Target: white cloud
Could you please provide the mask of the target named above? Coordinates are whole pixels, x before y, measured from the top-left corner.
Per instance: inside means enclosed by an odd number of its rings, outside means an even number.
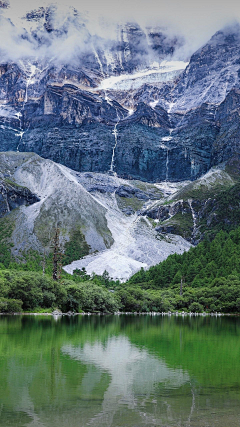
[[[88,49],[88,32],[106,39],[115,39],[117,35],[117,24],[132,21],[138,22],[142,27],[151,26],[158,26],[165,27],[169,33],[183,34],[187,42],[181,56],[191,54],[202,45],[218,30],[236,20],[240,21],[240,12],[238,0],[202,0],[198,1],[190,0],[90,0],[59,0],[54,2],[57,7],[54,16],[54,28],[65,26],[69,31],[59,39],[55,38],[50,34],[45,35],[45,45],[38,50],[37,55],[55,56],[69,60],[80,51]],[[36,43],[35,39],[27,40],[20,37],[23,33],[23,22],[22,18],[28,11],[49,5],[50,1],[32,0],[10,0],[11,7],[7,10],[2,10],[2,14],[5,18],[9,17],[17,28],[13,28],[9,21],[1,19],[0,26],[0,48],[4,57],[15,59],[23,56],[36,55]],[[69,10],[69,3],[81,13],[81,18],[75,18],[73,10]],[[35,24],[25,21],[24,25],[27,30]],[[83,18],[85,20],[87,29],[80,26]]]

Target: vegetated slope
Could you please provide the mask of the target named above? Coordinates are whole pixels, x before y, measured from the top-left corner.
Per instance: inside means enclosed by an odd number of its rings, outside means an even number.
[[[160,233],[170,233],[179,234],[195,245],[205,237],[212,239],[219,231],[224,230],[229,231],[240,225],[240,210],[239,203],[240,199],[239,168],[240,163],[239,158],[236,156],[226,163],[219,165],[219,167],[213,168],[206,174],[194,182],[187,182],[171,194],[163,201],[157,201],[148,206],[146,210],[141,210],[142,215],[154,220],[157,224],[156,230]]]
[[[147,271],[142,270],[136,274],[123,286],[117,291],[122,303],[127,311],[157,311],[180,310],[198,312],[204,311],[211,312],[219,311],[222,312],[233,312],[235,313],[240,311],[240,227],[228,233],[223,231],[218,234],[212,242],[205,240],[196,247],[181,255],[171,255],[164,261],[158,265],[151,268]]]
[[[146,271],[142,270],[131,277],[128,284],[141,284],[142,287],[157,289],[170,287],[178,284],[179,285],[182,279],[186,286],[198,287],[210,285],[215,278],[226,277],[232,274],[239,276],[240,272],[240,229],[239,227],[229,233],[222,231],[211,241],[206,239],[193,248],[181,255],[176,254],[170,255],[167,259],[156,266],[151,267]]]
[[[90,278],[84,270],[75,270],[71,280],[64,274],[62,281],[56,282],[46,275],[36,273],[6,270],[1,265],[0,276],[0,312],[9,312],[25,310],[34,311],[50,311],[54,308],[59,308],[64,311],[117,312],[115,311],[140,312],[158,311],[163,312],[171,310],[200,312],[202,311],[236,313],[240,311],[240,227],[228,233],[221,230],[212,242],[205,240],[196,247],[181,255],[175,254],[170,256],[164,261],[146,271],[142,270],[137,273],[125,284],[114,283],[106,273],[101,277],[94,275]],[[114,289],[113,294],[109,289]]]

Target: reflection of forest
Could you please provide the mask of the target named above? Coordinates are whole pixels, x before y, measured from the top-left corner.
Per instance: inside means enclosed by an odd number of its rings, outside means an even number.
[[[240,413],[239,407],[240,387],[239,370],[240,366],[240,321],[236,318],[176,318],[141,316],[99,316],[64,318],[55,321],[51,316],[47,317],[14,316],[12,317],[0,317],[0,426],[62,427],[101,426],[195,426],[209,425],[218,426],[237,426]]]

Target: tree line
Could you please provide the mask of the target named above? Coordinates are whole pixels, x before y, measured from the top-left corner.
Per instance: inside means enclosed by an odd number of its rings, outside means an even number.
[[[63,271],[61,277],[52,277],[52,256],[47,257],[45,273],[43,275],[39,254],[32,252],[28,255],[28,259],[21,263],[14,263],[8,260],[8,266],[0,263],[0,312],[38,311],[42,310],[50,311],[57,308],[65,312],[69,311],[80,312],[102,312],[113,313],[117,311],[132,312],[164,312],[168,311],[215,312],[236,313],[240,312],[240,227],[228,233],[222,230],[212,241],[206,240],[181,255],[175,254],[170,256],[164,261],[146,271],[142,269],[123,284],[112,279],[106,271],[100,276],[94,274],[88,275],[85,270],[75,270],[72,276]]]

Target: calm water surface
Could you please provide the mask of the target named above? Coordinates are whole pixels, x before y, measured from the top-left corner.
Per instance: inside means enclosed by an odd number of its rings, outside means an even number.
[[[205,318],[146,316],[77,316],[73,318],[64,317],[56,320],[51,316],[0,316],[0,427],[111,427],[138,427],[143,426],[182,427],[235,427],[240,426],[240,319],[223,317],[217,318]]]

